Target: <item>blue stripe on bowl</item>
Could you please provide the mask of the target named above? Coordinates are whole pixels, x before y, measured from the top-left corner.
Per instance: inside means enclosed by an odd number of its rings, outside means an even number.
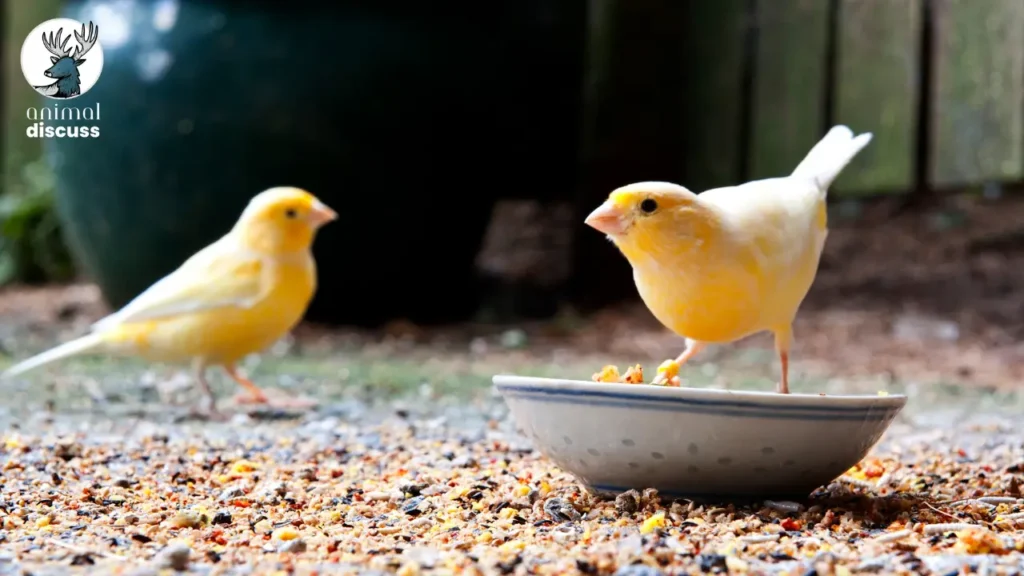
[[[556,396],[562,396],[604,398],[677,404],[764,409],[769,407],[762,403],[739,400],[716,400],[693,398],[658,396],[653,396],[648,394],[608,391],[577,390],[564,388],[556,388],[518,384],[494,384],[499,391],[509,391],[519,393],[529,393]],[[878,406],[814,406],[794,404],[783,406],[771,406],[772,409],[782,409],[822,413],[860,413],[868,410],[879,409]]]
[[[708,401],[677,398],[654,398],[644,395],[640,401],[617,395],[602,399],[600,394],[576,391],[555,391],[545,390],[539,394],[533,391],[517,390],[506,387],[501,390],[507,397],[547,404],[565,404],[648,410],[720,416],[731,416],[755,418],[815,421],[882,421],[894,418],[899,408],[864,407],[856,408],[844,407],[843,411],[820,409],[804,406],[791,406],[769,407],[749,403]]]

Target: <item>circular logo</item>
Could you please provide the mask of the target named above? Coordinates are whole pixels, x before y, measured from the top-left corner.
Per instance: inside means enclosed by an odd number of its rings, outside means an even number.
[[[99,35],[99,28],[93,22],[83,23],[67,18],[56,18],[44,22],[33,29],[24,42],[21,51],[21,65],[23,73],[30,86],[42,95],[52,99],[63,100],[73,99],[87,92],[94,86],[101,74],[104,62],[104,56]]]

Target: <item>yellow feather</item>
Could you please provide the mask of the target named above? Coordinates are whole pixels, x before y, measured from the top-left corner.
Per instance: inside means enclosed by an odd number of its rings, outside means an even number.
[[[7,370],[2,376],[12,376],[72,355],[90,353],[133,355],[160,362],[194,362],[198,366],[221,365],[230,368],[246,355],[264,350],[291,330],[301,319],[316,290],[316,269],[310,250],[317,228],[336,218],[335,213],[306,191],[294,188],[273,188],[254,197],[232,230],[182,264],[119,311],[95,323],[91,333],[75,341],[29,359]]]
[[[756,181],[737,186],[714,189],[697,195],[677,185],[661,182],[641,182],[617,189],[587,220],[596,228],[606,232],[632,266],[639,294],[656,319],[678,334],[699,343],[727,343],[761,331],[774,331],[780,353],[788,351],[792,322],[815,277],[827,232],[826,191],[839,172],[871,139],[870,133],[855,137],[845,126],[836,126],[810,151],[791,176]]]

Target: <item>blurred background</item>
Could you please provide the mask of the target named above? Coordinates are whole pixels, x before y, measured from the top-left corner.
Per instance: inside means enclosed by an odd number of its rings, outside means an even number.
[[[525,0],[457,6],[453,3],[188,0],[4,0],[3,186],[0,190],[0,302],[9,353],[24,345],[15,324],[39,333],[60,322],[121,305],[228,229],[252,194],[284,183],[310,189],[342,215],[316,241],[321,287],[301,334],[373,334],[367,339],[454,343],[473,354],[492,349],[574,350],[645,362],[676,355],[683,342],[663,331],[638,302],[629,267],[611,244],[581,221],[614,187],[640,180],[670,180],[696,190],[788,173],[833,123],[876,134],[873,143],[846,169],[831,191],[832,230],[817,280],[798,318],[796,359],[807,374],[1001,385],[1018,383],[1024,370],[1024,4],[1015,0]],[[28,139],[25,108],[46,104],[26,83],[19,66],[20,45],[35,25],[58,15],[98,24],[105,62],[101,78],[74,106],[103,105],[100,139]],[[754,338],[730,351],[708,352],[710,360],[752,349],[760,378],[774,379],[770,338]]]

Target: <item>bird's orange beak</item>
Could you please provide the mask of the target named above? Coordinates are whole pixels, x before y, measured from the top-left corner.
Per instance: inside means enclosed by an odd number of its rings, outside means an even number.
[[[336,219],[337,219],[337,213],[329,207],[318,201],[315,201],[309,215],[310,221],[315,228],[318,228]]]
[[[627,223],[621,210],[614,204],[611,201],[607,201],[596,209],[585,219],[585,223],[595,229],[605,234],[612,236],[623,234],[626,231]]]

